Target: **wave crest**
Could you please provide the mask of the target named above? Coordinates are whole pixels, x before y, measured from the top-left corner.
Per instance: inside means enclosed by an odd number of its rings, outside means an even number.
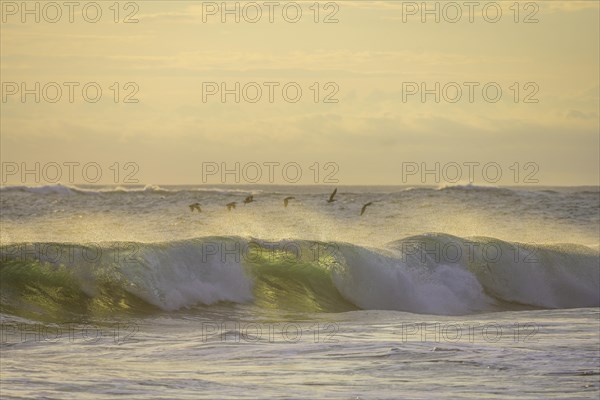
[[[390,309],[425,314],[454,315],[528,307],[553,308],[596,307],[600,305],[600,269],[598,252],[584,246],[566,244],[554,246],[511,243],[492,238],[463,238],[442,234],[428,234],[397,240],[380,249],[363,247],[347,243],[328,243],[299,240],[273,242],[237,237],[206,237],[162,243],[106,243],[95,246],[88,244],[26,243],[1,246],[0,276],[3,286],[1,304],[3,312],[36,314],[69,312],[88,313],[123,311],[130,312],[157,310],[169,311],[220,302],[253,303],[259,307],[335,312],[356,309]]]

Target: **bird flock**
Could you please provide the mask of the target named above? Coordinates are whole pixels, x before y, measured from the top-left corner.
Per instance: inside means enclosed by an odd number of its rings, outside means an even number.
[[[200,203],[196,202],[188,206],[192,213],[196,210],[198,213],[202,212]],[[326,201],[328,203],[332,203],[336,201],[335,197],[337,193],[337,187],[334,190]],[[244,206],[255,201],[253,195],[249,195],[243,200]],[[367,208],[374,203],[372,202],[368,202],[361,207],[360,217],[364,214]],[[283,199],[283,205],[287,208],[290,201],[295,199],[295,197],[290,196]],[[225,205],[228,211],[236,208],[237,202],[230,202]]]

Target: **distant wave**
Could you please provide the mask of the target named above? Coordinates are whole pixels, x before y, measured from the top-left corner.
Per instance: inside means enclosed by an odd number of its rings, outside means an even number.
[[[0,187],[0,191],[9,192],[25,192],[37,194],[59,194],[63,195],[82,194],[95,194],[119,192],[167,192],[168,190],[155,185],[148,185],[138,188],[127,188],[119,186],[112,188],[104,188],[94,189],[83,187],[79,187],[72,185],[66,185],[58,183],[60,184],[33,186],[22,185],[6,186]]]
[[[507,242],[492,238],[461,238],[439,233],[411,237],[392,242],[383,249],[367,248],[347,243],[327,243],[299,240],[272,242],[236,237],[207,237],[162,243],[105,243],[100,246],[72,243],[22,243],[2,246],[0,274],[3,284],[1,312],[39,318],[72,314],[170,311],[221,302],[252,303],[259,307],[289,309],[311,312],[317,311],[336,312],[357,309],[388,309],[424,314],[457,315],[525,307],[540,308],[600,307],[600,271],[598,251],[579,245],[529,245]],[[472,249],[485,248],[490,255]],[[458,249],[463,252],[460,258],[455,257]],[[425,251],[415,251],[421,245]],[[431,249],[446,249],[437,253]]]
[[[257,190],[231,189],[209,188],[196,187],[192,188],[177,188],[179,189],[161,187],[157,185],[148,185],[137,187],[122,187],[124,186],[94,188],[71,185],[67,185],[58,183],[60,184],[31,186],[27,185],[14,185],[0,186],[0,192],[23,192],[42,195],[53,194],[63,195],[84,194],[96,194],[141,193],[148,193],[169,194],[183,192],[204,192],[222,194],[230,193],[253,194],[258,194],[263,191]]]
[[[32,186],[23,185],[5,186],[0,186],[0,191],[5,192],[26,192],[40,194],[59,194],[68,195],[73,194],[77,192],[86,192],[73,186],[58,184],[54,185]]]
[[[434,190],[441,191],[469,191],[490,192],[502,194],[506,194],[513,193],[517,194],[530,193],[543,193],[551,195],[555,195],[563,193],[570,193],[567,191],[564,192],[546,188],[547,189],[536,190],[535,186],[511,187],[504,187],[489,185],[478,185],[471,183],[466,184],[452,184],[442,185]],[[586,187],[582,190],[575,190],[571,193],[579,194],[594,195],[600,195],[600,187]],[[412,190],[414,188],[408,188]]]
[[[511,192],[511,189],[488,185],[478,185],[471,183],[466,184],[444,185],[437,188],[437,190],[442,191],[449,190],[472,191],[481,191],[504,192]]]

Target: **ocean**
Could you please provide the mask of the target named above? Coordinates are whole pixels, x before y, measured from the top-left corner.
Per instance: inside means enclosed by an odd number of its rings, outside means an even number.
[[[384,186],[341,186],[330,204],[331,186],[226,185],[146,186],[51,185],[47,186],[5,186],[0,189],[0,314],[2,328],[0,380],[2,398],[101,399],[120,397],[131,399],[322,398],[348,399],[437,398],[598,398],[600,391],[600,187],[491,187],[471,185],[432,187]],[[197,201],[202,212],[188,207]],[[231,211],[225,205],[236,201]]]

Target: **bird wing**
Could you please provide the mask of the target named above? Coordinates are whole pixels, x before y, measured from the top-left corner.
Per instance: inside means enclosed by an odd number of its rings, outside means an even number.
[[[329,200],[333,200],[333,199],[337,192],[337,187],[332,193],[329,199]]]
[[[365,211],[368,206],[372,205],[372,202],[369,202],[364,205],[363,206],[361,210],[361,215],[360,213],[361,217],[363,215]]]

